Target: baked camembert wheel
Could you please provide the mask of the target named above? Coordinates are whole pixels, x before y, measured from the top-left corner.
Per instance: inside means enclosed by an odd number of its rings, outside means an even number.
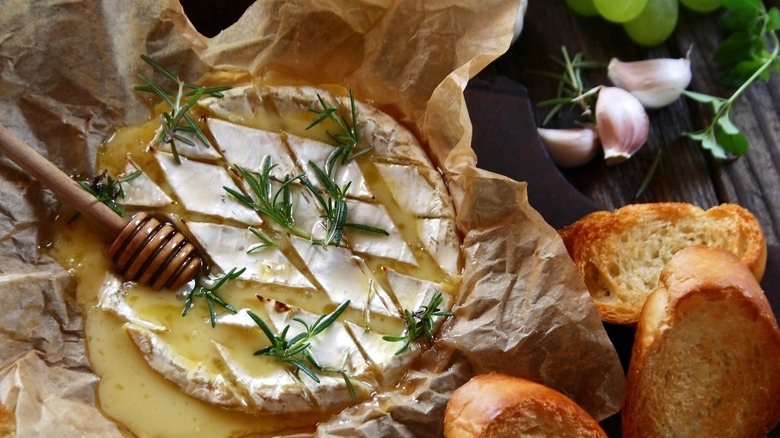
[[[141,211],[169,220],[199,247],[210,271],[178,293],[157,292],[122,280],[109,271],[102,280],[87,326],[88,349],[97,374],[101,376],[100,404],[110,416],[133,417],[113,401],[120,393],[108,387],[124,380],[113,371],[129,352],[180,392],[226,414],[240,424],[228,434],[272,431],[295,424],[305,426],[397,384],[426,343],[425,339],[404,343],[408,316],[428,313],[430,321],[440,322],[441,313],[450,309],[459,285],[461,268],[460,241],[455,228],[453,205],[442,178],[412,134],[388,115],[351,98],[351,94],[305,86],[267,86],[252,84],[233,88],[220,97],[202,98],[191,111],[212,147],[190,132],[179,133],[184,139],[171,145],[156,142],[160,121],[121,131],[99,151],[98,168],[137,178],[121,183],[124,195],[116,201],[126,213]],[[349,157],[333,154],[344,130],[331,113],[359,135]],[[135,433],[146,431],[143,419],[117,419]],[[126,336],[135,349],[110,351],[118,336]],[[262,193],[268,196],[271,212],[284,216],[280,219],[263,210]],[[343,234],[333,235],[333,221],[341,221]],[[302,346],[289,344],[273,346],[272,339]],[[250,416],[260,427],[247,426]],[[333,217],[346,212],[346,219]]]

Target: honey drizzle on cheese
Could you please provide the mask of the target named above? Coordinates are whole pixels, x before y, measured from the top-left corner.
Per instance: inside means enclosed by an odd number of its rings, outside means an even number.
[[[202,436],[242,436],[252,434],[271,434],[290,429],[305,431],[318,421],[329,416],[329,412],[292,415],[256,415],[220,408],[190,397],[149,367],[123,328],[124,321],[119,317],[96,306],[105,272],[111,269],[104,252],[108,243],[105,237],[97,235],[85,220],[66,223],[70,215],[62,214],[55,225],[52,255],[79,278],[78,299],[87,315],[85,330],[89,359],[94,371],[101,379],[97,389],[101,410],[138,436],[190,437],[193,431]],[[212,339],[237,350],[246,349],[241,365],[262,375],[279,366],[266,358],[253,357],[252,352],[268,343],[259,330],[233,326],[212,328],[207,324],[208,315],[205,303],[197,303],[186,318],[181,317],[183,299],[167,292],[157,292],[134,284],[128,293],[127,300],[144,319],[171,329],[158,334],[162,340],[177,346],[177,350],[189,359],[202,363],[215,372],[224,372],[224,362],[210,343]],[[391,218],[412,250],[419,263],[417,267],[396,261],[367,258],[366,262],[376,280],[391,294],[382,268],[388,267],[403,273],[439,283],[447,293],[454,294],[459,280],[447,275],[420,243],[417,234],[417,218],[398,209],[385,183],[369,159],[365,155],[357,160],[369,186],[379,202],[387,206]],[[141,126],[120,129],[98,153],[96,169],[107,169],[112,176],[124,173],[125,157],[129,155],[170,197],[177,199],[153,156],[147,150],[159,125],[155,117]],[[257,294],[304,308],[313,313],[329,312],[334,307],[325,294],[317,290],[297,290],[277,285],[265,285],[236,281],[219,290],[221,295],[238,308],[252,308],[257,314],[266,314],[253,295]],[[267,117],[255,120],[227,120],[235,123],[266,130],[287,132],[320,141],[328,142],[327,123],[311,131],[304,128],[310,121],[304,111],[299,117]],[[398,334],[404,329],[400,319],[371,315],[371,329],[380,333]],[[356,309],[348,309],[343,318],[362,326],[364,315]],[[182,205],[174,203],[155,212],[178,216],[185,212]],[[295,253],[287,242],[281,249],[289,261]],[[314,277],[308,272],[304,272],[308,279]],[[228,167],[223,159],[219,166]]]

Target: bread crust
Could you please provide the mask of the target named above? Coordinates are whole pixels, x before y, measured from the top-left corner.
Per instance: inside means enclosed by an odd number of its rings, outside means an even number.
[[[642,311],[637,328],[627,382],[627,397],[622,413],[623,437],[667,437],[672,430],[677,436],[764,437],[780,420],[780,329],[765,296],[753,274],[730,251],[694,246],[679,251],[667,265],[661,275],[659,287],[650,295]]]
[[[581,274],[603,320],[610,323],[636,325],[644,301],[657,284],[658,274],[674,253],[685,247],[697,244],[723,248],[736,254],[760,282],[766,266],[767,249],[764,235],[756,218],[745,208],[732,204],[722,204],[706,211],[694,205],[685,203],[651,203],[629,205],[612,212],[600,211],[588,215],[559,232],[569,253]]]
[[[447,438],[482,438],[507,436],[602,437],[607,436],[595,420],[573,401],[563,394],[549,387],[524,379],[496,373],[475,376],[454,392],[446,408],[444,424],[444,433]]]

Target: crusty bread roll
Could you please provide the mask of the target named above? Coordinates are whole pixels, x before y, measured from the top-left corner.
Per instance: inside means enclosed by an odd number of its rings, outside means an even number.
[[[629,371],[627,397],[622,414],[623,437],[764,437],[780,420],[780,330],[767,300],[754,276],[733,254],[723,250],[695,246],[679,251],[661,273],[660,286],[649,297],[642,311],[636,334]]]
[[[605,211],[592,213],[559,232],[572,258],[580,271],[604,321],[612,323],[634,325],[638,321],[640,312],[647,297],[656,287],[661,270],[676,252],[683,248],[698,244],[726,249],[737,255],[760,282],[765,269],[767,252],[765,240],[758,221],[748,210],[734,204],[724,204],[705,211],[691,204],[679,203],[630,204],[611,213]]]
[[[607,437],[596,421],[572,400],[554,389],[521,378],[492,373],[475,377],[454,392],[446,408],[444,424],[444,433],[447,438],[530,437],[558,437],[562,438]]]

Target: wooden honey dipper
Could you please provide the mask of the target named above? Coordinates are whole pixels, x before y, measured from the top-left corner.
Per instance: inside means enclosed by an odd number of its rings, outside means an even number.
[[[26,172],[50,189],[97,225],[108,235],[115,238],[107,253],[125,278],[158,290],[164,288],[171,290],[177,290],[194,278],[201,266],[201,260],[195,247],[169,224],[163,224],[144,213],[137,213],[127,222],[81,187],[73,180],[0,124],[0,150]]]

